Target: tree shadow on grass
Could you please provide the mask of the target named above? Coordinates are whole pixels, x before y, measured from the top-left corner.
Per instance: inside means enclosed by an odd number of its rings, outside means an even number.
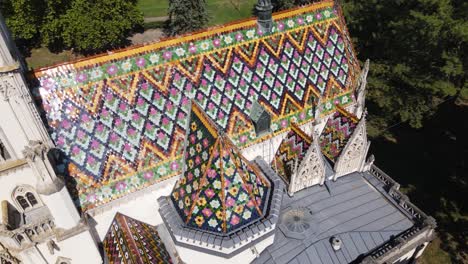
[[[424,211],[437,219],[439,235],[442,241],[441,247],[448,252],[455,263],[459,263],[467,260],[468,212],[467,204],[468,190],[468,107],[458,106],[451,102],[442,106],[436,114],[430,120],[425,123],[424,129],[413,129],[407,126],[397,126],[390,131],[395,136],[396,142],[391,142],[382,138],[374,138],[371,152],[376,155],[376,163],[402,185],[402,190],[406,191],[413,202]]]

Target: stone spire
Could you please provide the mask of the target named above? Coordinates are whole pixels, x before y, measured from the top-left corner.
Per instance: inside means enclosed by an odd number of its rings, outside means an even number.
[[[270,33],[272,29],[273,24],[272,13],[273,6],[271,2],[271,0],[258,0],[258,2],[255,7],[255,8],[258,18],[257,20],[259,28],[263,33]]]
[[[358,118],[361,118],[365,107],[365,100],[367,81],[367,76],[368,74],[370,61],[367,59],[362,70],[358,81],[358,85],[356,89],[356,94],[357,98],[356,99],[356,103],[354,113]]]

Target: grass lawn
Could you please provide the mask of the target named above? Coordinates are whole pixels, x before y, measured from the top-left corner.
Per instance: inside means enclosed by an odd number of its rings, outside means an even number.
[[[210,17],[210,21],[209,24],[210,26],[227,23],[236,20],[247,18],[252,16],[252,9],[257,0],[207,0],[207,5],[208,13]],[[143,12],[145,18],[152,17],[156,17],[167,16],[168,0],[139,0],[138,5],[139,9]]]
[[[29,68],[38,68],[51,65],[62,62],[73,60],[77,58],[77,56],[72,54],[72,52],[68,50],[57,54],[51,52],[46,48],[42,47],[44,48],[34,49],[31,52],[31,56],[26,58],[27,63]]]
[[[427,248],[425,250],[423,254],[419,259],[418,263],[421,264],[448,264],[452,263],[452,262],[448,253],[444,251],[440,248],[441,244],[441,240],[437,237],[435,240],[431,242]]]
[[[209,26],[222,24],[241,19],[252,17],[252,10],[257,0],[207,0],[208,12],[210,19]]]
[[[139,0],[137,5],[139,9],[143,12],[145,18],[146,17],[157,17],[166,16],[167,14],[168,4],[168,0]]]

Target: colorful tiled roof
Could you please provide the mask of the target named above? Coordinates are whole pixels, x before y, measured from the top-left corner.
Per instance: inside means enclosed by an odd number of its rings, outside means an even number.
[[[267,208],[270,189],[270,183],[256,166],[249,163],[229,139],[218,132],[216,127],[197,105],[193,102],[185,151],[186,155],[186,169],[182,177],[176,184],[172,193],[171,198],[176,209],[184,222],[190,227],[217,233],[229,233],[263,217]]]
[[[49,127],[51,136],[56,145],[70,160],[69,171],[74,180],[82,209],[87,210],[181,173],[181,144],[187,121],[189,100],[194,99],[203,109],[231,138],[238,147],[246,147],[264,140],[272,135],[267,135],[257,138],[249,117],[253,102],[258,101],[272,116],[272,130],[274,134],[285,132],[292,121],[301,124],[313,120],[313,102],[321,95],[325,114],[333,110],[336,102],[346,105],[354,100],[352,89],[359,69],[341,13],[332,0],[329,0],[274,15],[273,32],[267,34],[258,30],[255,19],[215,28],[202,32],[82,60],[75,62],[36,71],[40,86],[35,93]]]
[[[160,264],[167,263],[172,263],[170,256],[161,240],[155,227],[139,221],[119,213],[117,213],[112,222],[109,230],[104,239],[103,244],[104,250],[109,264],[133,264],[156,263]]]
[[[300,128],[293,124],[290,131],[281,143],[278,149],[272,162],[272,167],[276,170],[278,174],[285,179],[289,184],[297,160],[297,166],[299,166],[307,151],[312,144],[312,138],[303,132]]]
[[[329,118],[323,131],[320,137],[320,145],[323,153],[327,158],[335,163],[341,152],[352,135],[359,121],[356,116],[348,112],[342,107],[337,107],[337,110],[332,117]]]

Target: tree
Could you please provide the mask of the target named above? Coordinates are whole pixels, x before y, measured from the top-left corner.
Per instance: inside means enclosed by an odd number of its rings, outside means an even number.
[[[0,2],[0,8],[2,13],[5,17],[6,23],[13,35],[15,40],[22,46],[25,45],[35,45],[37,41],[38,35],[38,26],[40,23],[41,5],[35,1],[25,0],[7,0]]]
[[[169,13],[168,11],[169,18],[168,22],[166,26],[166,35],[173,36],[199,30],[205,27],[208,21],[208,14],[206,8],[206,4],[205,0],[170,0],[169,5]]]
[[[354,39],[361,61],[369,57],[372,62],[369,79],[369,112],[373,117],[374,123],[384,127],[395,122],[407,122],[413,127],[421,127],[424,118],[433,113],[439,103],[449,97],[460,96],[467,85],[468,61],[466,47],[468,43],[468,4],[461,0],[456,1],[444,0],[412,0],[384,1],[372,0],[368,1],[348,0],[343,6],[347,20],[348,26]]]
[[[41,38],[42,43],[48,47],[53,51],[58,51],[63,48],[63,39],[62,34],[64,30],[62,17],[67,11],[70,7],[71,2],[67,0],[49,0],[44,3],[44,10],[42,20],[42,24],[40,28]]]
[[[83,0],[5,0],[1,5],[2,11],[17,43],[25,42],[30,49],[41,43],[47,46],[54,51],[58,51],[64,48],[72,48],[77,51],[85,53],[99,52],[111,48],[119,47],[126,43],[129,35],[134,29],[143,26],[143,16],[136,6],[137,0],[91,0],[87,1]]]
[[[62,36],[64,44],[68,47],[86,53],[95,52],[122,46],[128,42],[126,38],[135,27],[143,25],[143,14],[136,9],[136,0],[91,0],[75,0],[62,18],[63,28]]]
[[[280,11],[289,9],[293,8],[297,6],[301,6],[313,3],[318,1],[316,0],[273,0],[272,3],[274,7],[274,11]]]

